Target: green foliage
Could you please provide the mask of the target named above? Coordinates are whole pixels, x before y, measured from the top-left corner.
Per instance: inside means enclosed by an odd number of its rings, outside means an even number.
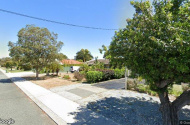
[[[32,65],[31,67],[30,63],[25,63],[23,64],[19,67],[25,71],[31,70],[32,69]]]
[[[182,85],[179,85],[175,84],[168,87],[168,93],[175,96],[176,97],[180,96],[183,92]]]
[[[139,80],[137,81],[142,81],[143,79],[141,76],[137,78]]]
[[[9,57],[4,57],[6,58],[1,58],[0,61],[0,66],[2,67],[6,67],[6,62],[11,61],[13,60]]]
[[[102,80],[109,80],[114,78],[114,70],[104,69],[96,69],[96,71],[99,71],[103,73],[103,77]]]
[[[100,62],[97,60],[94,65],[91,66],[94,66],[94,69],[104,69],[104,63],[102,62]]]
[[[64,75],[63,78],[66,79],[70,79],[70,76],[68,75]]]
[[[137,89],[140,93],[141,92],[145,93],[147,90],[147,85],[139,84],[137,85]]]
[[[84,77],[83,71],[81,74],[81,72],[79,73],[80,72],[75,72],[74,75],[74,79],[75,77],[78,81],[82,81],[82,80]]]
[[[139,76],[134,72],[132,71],[129,76],[131,78],[137,78]]]
[[[89,60],[93,59],[93,57],[88,49],[82,49],[76,53],[76,60],[83,60],[83,62],[89,61]]]
[[[80,69],[82,71],[86,72],[86,73],[91,70],[89,66],[87,64],[83,64]]]
[[[46,69],[44,67],[42,70],[41,69],[39,73],[41,74],[46,73]]]
[[[34,27],[36,26],[31,25],[27,25],[26,27],[21,29],[18,33],[18,41],[15,43],[9,42],[8,47],[9,45],[10,56],[14,58],[18,58],[22,60],[21,61],[26,63],[30,63],[32,66],[36,71],[36,77],[38,77],[38,75],[39,71],[51,63],[55,61],[55,59],[57,59],[59,55],[58,53],[62,47],[63,43],[61,41],[57,41],[57,39],[58,35],[52,32],[52,33],[46,28]]]
[[[62,53],[60,53],[56,56],[59,56],[56,58],[60,61],[62,61],[64,59],[68,59],[68,57]]]
[[[136,90],[140,92],[149,94],[150,95],[156,96],[157,94],[157,92],[151,90],[150,86],[148,85],[141,84],[137,84],[137,86]],[[172,86],[168,88],[168,93],[175,96],[176,97],[180,96],[183,92],[181,88],[180,90],[180,85],[174,85],[172,88]],[[131,88],[134,90],[132,86]],[[129,88],[130,90],[130,87]]]
[[[189,78],[190,70],[190,43],[190,24],[189,26],[190,18],[190,12],[189,10],[190,2],[175,3],[175,0],[168,1],[164,0],[159,1],[155,0],[152,5],[149,1],[139,2],[132,1],[131,3],[134,7],[137,10],[132,19],[127,19],[127,24],[126,28],[119,30],[121,31],[116,32],[109,47],[109,54],[110,52],[112,62],[125,62],[126,67],[144,78],[153,86],[150,88],[158,88],[154,90],[158,91],[170,84],[173,84],[173,82],[177,82],[177,83],[190,81],[190,76]],[[160,85],[166,81],[168,85],[163,85],[160,89],[159,87]]]
[[[107,47],[104,45],[102,45],[102,48],[99,48],[99,51],[102,55],[104,51],[104,53],[103,58],[108,59],[112,58],[111,57],[110,53],[109,55],[108,47]]]
[[[81,59],[79,59],[76,61],[83,62],[83,60]]]
[[[53,74],[55,71],[57,76],[58,74],[58,72],[63,69],[63,66],[56,61],[53,62],[46,66],[46,70],[44,71],[49,72],[51,71]]]
[[[11,71],[13,67],[16,66],[16,65],[17,64],[12,61],[7,61],[5,65],[7,69],[8,68],[11,68]]]
[[[149,85],[139,84],[137,84],[136,90],[140,92],[149,94],[150,95],[155,96],[158,94],[156,93],[158,92],[154,91],[151,90]]]
[[[83,71],[80,71],[80,75],[81,74],[85,76],[87,72]]]
[[[118,79],[121,78],[123,78],[125,74],[125,69],[124,68],[120,69],[116,68],[115,70],[114,68],[114,77]]]
[[[99,71],[90,71],[86,73],[86,76],[87,82],[92,83],[98,82],[102,80],[103,76],[103,73]]]
[[[172,95],[176,96],[174,97],[179,97],[183,92],[184,91],[175,90],[173,92],[172,90]]]

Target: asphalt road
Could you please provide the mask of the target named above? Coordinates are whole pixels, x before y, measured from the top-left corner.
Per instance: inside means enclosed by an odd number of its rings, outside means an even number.
[[[94,86],[107,89],[121,89],[125,88],[125,79],[123,78],[121,79],[117,79],[109,81],[106,81],[101,83],[93,84],[93,86]]]
[[[12,83],[10,79],[8,78],[0,71],[0,125],[9,125],[8,122],[9,120],[10,124],[11,125],[56,125],[56,123],[45,113],[28,97],[13,83]]]

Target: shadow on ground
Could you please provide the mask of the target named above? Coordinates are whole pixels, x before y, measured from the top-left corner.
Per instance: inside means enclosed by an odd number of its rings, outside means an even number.
[[[7,83],[12,83],[12,81],[8,78],[6,79],[0,79],[0,83],[6,84]]]
[[[102,83],[93,84],[92,86],[95,86],[100,88],[109,89],[121,89],[125,88],[125,79],[121,78],[123,79],[116,79],[109,81],[105,81]]]
[[[11,77],[13,78],[0,79],[0,83],[13,83],[12,80],[15,82],[20,82],[25,81],[27,80],[20,77]]]
[[[45,80],[53,78],[54,78],[58,77],[54,75],[55,76],[50,75],[52,76],[47,76],[39,77],[37,80],[35,76],[31,76],[17,77],[13,77],[10,79],[8,78],[4,79],[0,79],[0,83],[12,83],[11,79],[15,81],[13,82],[20,82],[28,80],[30,81],[31,80],[35,80],[33,81],[38,80],[36,81],[41,80]]]
[[[162,118],[161,114],[159,110],[159,103],[154,101],[151,97],[148,101],[144,98],[140,98],[126,97],[119,98],[109,97],[111,98],[107,98],[95,102],[91,102],[87,104],[87,106],[80,109],[79,108],[80,112],[76,113],[75,111],[75,119],[78,121],[73,125],[84,124],[92,124],[96,125],[101,124],[106,124],[104,123],[100,123],[102,119],[101,117],[98,117],[96,113],[97,113],[105,117],[110,119],[116,123],[123,125],[129,125],[133,124],[138,125],[162,125]],[[182,109],[180,113],[179,112],[180,119],[186,120],[190,119],[190,109]],[[93,112],[89,111],[92,110]]]

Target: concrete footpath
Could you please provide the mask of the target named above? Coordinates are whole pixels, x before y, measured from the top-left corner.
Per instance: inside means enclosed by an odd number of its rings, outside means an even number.
[[[77,109],[81,109],[81,108],[80,104],[77,103],[62,96],[37,85],[25,80],[26,79],[21,78],[21,74],[22,76],[23,74],[17,73],[5,73],[5,71],[0,69],[5,74],[25,93],[43,110],[58,124],[60,125],[69,124],[95,124],[93,125],[100,124],[105,124],[114,125],[118,124],[116,123],[110,119],[104,117],[88,109],[84,108],[80,116],[78,117],[75,116],[76,112],[81,112],[81,111]],[[28,74],[26,73],[25,73],[26,76]]]

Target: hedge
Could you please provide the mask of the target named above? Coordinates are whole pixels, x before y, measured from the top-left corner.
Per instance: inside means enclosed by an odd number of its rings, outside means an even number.
[[[114,70],[104,69],[96,69],[96,71],[99,71],[103,73],[103,79],[101,80],[109,80],[114,78]]]
[[[103,73],[99,71],[90,71],[86,73],[86,78],[87,82],[92,83],[98,82],[102,80],[103,76]]]
[[[123,78],[125,74],[125,69],[114,69],[114,77],[118,79],[121,78]]]

